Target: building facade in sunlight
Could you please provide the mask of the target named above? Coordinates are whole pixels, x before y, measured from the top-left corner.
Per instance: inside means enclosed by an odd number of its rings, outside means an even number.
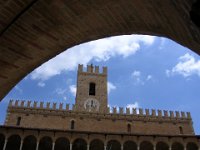
[[[5,123],[0,129],[0,149],[5,150],[12,150],[16,149],[23,150],[92,150],[199,150],[200,146],[199,137],[195,135],[192,121],[190,113],[188,112],[152,110],[146,109],[128,108],[116,107],[112,108],[108,107],[107,84],[107,67],[99,68],[98,66],[88,65],[85,72],[83,65],[79,65],[78,67],[77,88],[76,99],[74,105],[64,104],[38,102],[27,101],[11,100],[8,107]]]

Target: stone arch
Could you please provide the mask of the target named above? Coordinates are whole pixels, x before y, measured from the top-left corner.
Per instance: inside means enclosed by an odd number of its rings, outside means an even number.
[[[41,138],[39,144],[39,150],[52,150],[52,142],[53,142],[51,138],[47,136],[45,136]]]
[[[119,141],[115,140],[111,140],[107,142],[107,150],[121,150],[121,145]]]
[[[0,149],[2,150],[4,146],[5,141],[5,137],[4,134],[0,134]]]
[[[70,150],[70,142],[67,138],[63,137],[58,137],[60,138],[57,138],[55,142],[55,146],[54,150]]]
[[[90,149],[88,150],[104,150],[104,142],[99,139],[95,139],[91,141],[90,144]]]
[[[180,143],[178,142],[174,142],[172,145],[172,150],[184,150],[184,146]]]
[[[6,150],[19,150],[20,148],[21,141],[21,137],[18,135],[11,135],[8,139],[7,145],[6,146]]]
[[[187,142],[187,150],[198,150],[198,148],[197,144],[193,142],[189,142],[188,144]]]
[[[140,143],[140,150],[153,150],[153,144],[151,142],[147,141],[144,141]]]
[[[72,149],[75,150],[87,150],[87,143],[84,139],[80,138],[77,139],[73,141],[73,145]]]
[[[24,138],[22,150],[35,150],[36,149],[37,141],[36,137],[32,135],[28,135],[30,136],[27,136]]]
[[[156,150],[169,150],[169,145],[167,143],[160,141],[158,142],[157,142],[156,146]]]
[[[123,150],[137,150],[137,144],[134,142],[129,140],[129,141],[124,142],[123,146]]]

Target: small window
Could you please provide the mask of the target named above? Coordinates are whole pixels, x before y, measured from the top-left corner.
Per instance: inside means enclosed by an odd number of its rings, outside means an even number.
[[[179,128],[180,134],[183,134],[183,128],[180,126]]]
[[[89,95],[95,95],[95,85],[96,87],[95,83],[90,83],[89,86]]]
[[[131,125],[129,123],[127,126],[127,132],[129,132],[130,134],[131,130]]]
[[[69,128],[74,129],[75,127],[75,121],[73,119],[71,122],[71,127]]]
[[[16,125],[19,126],[20,126],[21,121],[21,117],[19,117],[18,116]]]

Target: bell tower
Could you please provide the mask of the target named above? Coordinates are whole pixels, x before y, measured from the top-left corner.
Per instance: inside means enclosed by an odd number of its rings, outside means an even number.
[[[83,65],[78,64],[80,65],[78,66],[77,85],[77,90],[76,97],[75,106],[78,111],[101,112],[100,113],[106,112],[107,108],[107,67],[103,67],[102,72],[99,71],[99,66],[87,65],[87,69],[85,72],[83,69]]]

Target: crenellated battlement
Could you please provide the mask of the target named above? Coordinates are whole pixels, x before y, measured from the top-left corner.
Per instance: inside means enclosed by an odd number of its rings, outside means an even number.
[[[83,72],[88,73],[103,74],[107,74],[107,67],[102,67],[102,72],[100,72],[100,70],[99,66],[94,66],[91,64],[92,65],[87,65],[87,68],[85,72],[84,70],[84,66],[81,64],[79,64],[78,67],[78,71],[79,73]]]
[[[191,119],[191,115],[190,112],[186,112],[180,111],[182,112],[176,111],[158,110],[152,109],[132,108],[133,109],[126,107],[127,108],[119,107],[107,107],[107,112],[103,113],[107,115],[130,116],[146,117],[153,118],[157,118],[184,119]],[[64,111],[69,112],[67,111],[74,112],[79,112],[79,111],[73,103],[73,105],[61,103],[40,102],[34,101],[35,102],[30,101],[18,100],[10,100],[8,108],[10,109],[14,108],[18,108],[18,109],[22,108],[24,110],[28,109],[29,110],[49,110],[60,111]],[[87,111],[86,109],[86,113],[94,113],[99,114],[98,112],[94,111]]]

